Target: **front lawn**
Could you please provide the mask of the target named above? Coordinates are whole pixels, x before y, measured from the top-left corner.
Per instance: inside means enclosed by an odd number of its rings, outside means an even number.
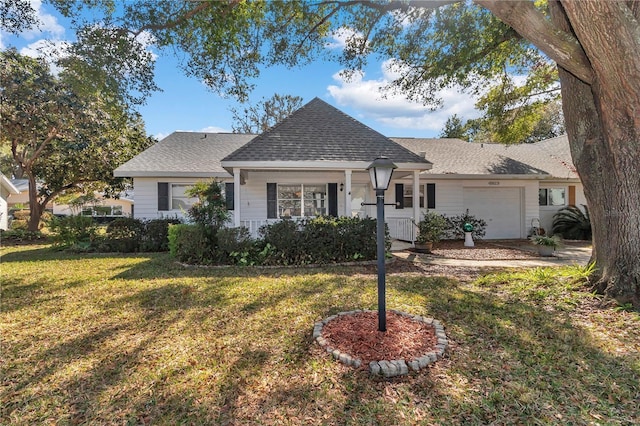
[[[1,294],[0,424],[291,424],[370,424],[393,425],[430,424],[578,424],[627,425],[640,424],[640,319],[637,313],[601,308],[575,277],[580,275],[578,268],[541,269],[519,274],[492,274],[470,283],[421,271],[389,273],[387,307],[436,318],[444,323],[451,345],[446,357],[424,372],[386,381],[336,363],[312,341],[313,322],[335,313],[358,308],[376,309],[376,276],[374,267],[325,267],[320,269],[186,268],[172,262],[167,254],[121,255],[77,255],[53,251],[47,246],[19,246],[1,248]]]

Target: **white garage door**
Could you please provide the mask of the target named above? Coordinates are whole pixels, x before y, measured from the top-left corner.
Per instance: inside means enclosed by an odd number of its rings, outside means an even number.
[[[523,224],[521,188],[464,188],[463,192],[464,200],[464,208],[473,216],[484,219],[487,223],[485,239],[500,239],[523,238],[522,232]]]

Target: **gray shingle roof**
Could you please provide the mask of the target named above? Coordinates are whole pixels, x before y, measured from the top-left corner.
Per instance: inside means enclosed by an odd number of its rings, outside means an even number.
[[[226,157],[222,161],[237,162],[303,161],[360,162],[371,162],[379,156],[386,156],[396,163],[410,163],[429,164],[424,158],[419,156],[318,98],[313,100],[264,133],[256,137],[252,141]]]
[[[256,135],[218,133],[174,132],[116,169],[113,175],[120,177],[160,176],[175,177],[179,176],[192,177],[218,177],[230,175],[220,165],[221,159],[250,141]]]
[[[502,175],[506,174],[564,178],[579,178],[572,163],[567,136],[562,136],[535,143],[512,145],[470,143],[457,139],[391,138],[396,142],[417,153],[424,152],[427,159],[433,163],[433,168],[425,173],[432,174],[446,174],[479,175],[493,174]]]

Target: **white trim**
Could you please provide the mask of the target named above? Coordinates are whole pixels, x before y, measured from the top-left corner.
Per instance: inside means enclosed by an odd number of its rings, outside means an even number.
[[[156,177],[165,179],[168,178],[224,178],[228,179],[232,177],[232,174],[225,172],[206,172],[164,171],[131,171],[115,169],[113,173],[113,177],[143,177],[154,178]]]
[[[280,170],[284,169],[291,170],[346,170],[350,169],[359,170],[365,170],[370,164],[370,162],[350,162],[328,161],[221,161],[222,167],[228,170],[236,167],[240,167],[244,169],[265,170]],[[397,169],[414,170],[428,170],[432,168],[432,163],[396,163]]]
[[[241,169],[237,168],[233,168],[234,188],[234,219],[233,217],[235,227],[239,227],[241,223],[241,199],[240,195],[241,189]]]
[[[352,174],[352,170],[344,170],[345,176],[344,199],[344,216],[351,216],[351,200]]]
[[[0,173],[0,178],[2,186],[5,187],[10,194],[18,195],[20,192],[14,184],[2,173]]]

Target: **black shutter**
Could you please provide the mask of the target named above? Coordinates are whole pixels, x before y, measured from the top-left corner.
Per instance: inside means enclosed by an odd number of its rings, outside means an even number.
[[[328,215],[334,217],[338,217],[338,183],[328,183]]]
[[[427,208],[428,209],[435,209],[436,207],[436,198],[435,183],[427,183],[426,186]]]
[[[157,186],[158,190],[158,211],[169,211],[169,184],[165,182],[158,182]]]
[[[278,217],[277,212],[277,183],[267,183],[267,219],[274,219]]]
[[[225,198],[226,206],[227,210],[231,211],[234,210],[234,183],[225,183]]]
[[[395,193],[396,209],[404,209],[404,184],[395,184]]]

